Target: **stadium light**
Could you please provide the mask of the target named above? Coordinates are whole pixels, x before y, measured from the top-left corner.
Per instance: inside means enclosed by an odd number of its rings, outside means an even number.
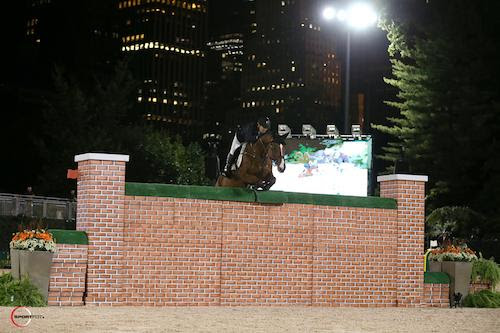
[[[353,124],[351,127],[351,135],[354,137],[361,137],[361,126],[358,124]]]
[[[314,139],[316,136],[316,131],[312,125],[308,124],[303,124],[302,127],[302,134],[311,138],[312,139]]]
[[[335,125],[327,125],[326,129],[326,133],[329,137],[338,138],[339,136],[339,132]]]
[[[378,19],[378,15],[372,6],[365,2],[360,2],[353,4],[346,9],[340,9],[338,10],[331,6],[328,6],[323,9],[322,16],[327,21],[338,21],[346,24],[350,29],[347,29],[346,54],[346,59],[344,108],[344,133],[347,133],[349,120],[350,76],[350,31],[351,29],[358,30],[366,28],[375,24]]]
[[[284,134],[288,134],[286,138],[291,138],[291,130],[289,126],[285,124],[278,124],[278,135],[283,136]]]

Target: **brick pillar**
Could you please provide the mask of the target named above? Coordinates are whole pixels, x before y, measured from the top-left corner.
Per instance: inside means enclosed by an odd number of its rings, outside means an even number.
[[[398,227],[397,242],[398,265],[397,270],[398,279],[397,284],[397,305],[404,307],[416,307],[421,306],[423,302],[424,282],[423,270],[425,207],[425,183],[429,180],[427,176],[395,174],[393,175],[379,176],[377,179],[380,184],[380,196],[383,197],[396,199],[398,207],[397,212]]]
[[[87,232],[89,242],[88,249],[87,288],[85,300],[86,304],[110,305],[119,303],[123,288],[124,279],[123,274],[124,206],[125,184],[125,165],[129,159],[129,155],[87,153],[75,156],[75,162],[78,162],[77,203],[77,229]]]

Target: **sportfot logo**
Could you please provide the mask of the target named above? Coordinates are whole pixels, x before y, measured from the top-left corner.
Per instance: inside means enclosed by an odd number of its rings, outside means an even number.
[[[22,328],[26,327],[31,323],[32,319],[42,319],[45,317],[42,315],[36,315],[32,314],[30,310],[26,307],[22,306],[16,306],[11,312],[10,316],[10,320],[14,326],[19,327],[17,328]]]

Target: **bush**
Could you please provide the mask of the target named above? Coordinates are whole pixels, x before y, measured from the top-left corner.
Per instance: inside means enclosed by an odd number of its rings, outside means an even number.
[[[10,258],[6,258],[8,259],[0,259],[0,269],[9,268],[11,268]]]
[[[500,308],[500,293],[487,290],[483,290],[477,293],[467,295],[464,301],[463,305],[466,307],[489,308]]]
[[[46,301],[43,296],[37,288],[37,287],[32,284],[28,277],[24,277],[19,280],[13,278],[11,274],[3,274],[0,278],[0,306],[19,306],[42,307],[47,305]]]
[[[500,267],[491,259],[484,259],[480,254],[480,258],[473,263],[472,273],[471,277],[472,281],[476,281],[478,279],[484,283],[490,283],[494,288],[500,280]]]

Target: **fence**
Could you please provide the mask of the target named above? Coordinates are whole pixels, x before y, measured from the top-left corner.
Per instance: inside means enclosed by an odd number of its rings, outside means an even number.
[[[0,193],[0,215],[9,216],[23,216],[49,219],[66,220],[76,220],[76,201],[69,199],[28,195],[21,195],[4,193]]]

